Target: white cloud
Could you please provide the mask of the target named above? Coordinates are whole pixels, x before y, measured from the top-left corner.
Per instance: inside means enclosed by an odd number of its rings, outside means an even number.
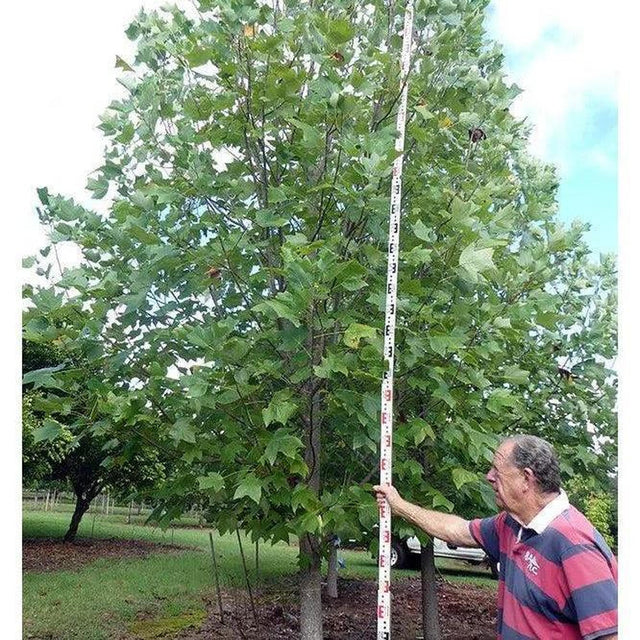
[[[548,159],[552,142],[562,141],[569,119],[581,116],[592,100],[616,102],[619,49],[619,33],[615,22],[621,17],[614,1],[607,7],[593,1],[567,0],[560,2],[553,0],[492,0],[487,24],[491,36],[504,45],[507,56],[507,68],[511,77],[524,91],[514,102],[513,111],[519,117],[528,116],[534,127],[531,142],[532,152]],[[552,160],[565,164],[567,157],[559,157]]]
[[[615,161],[615,155],[599,149],[592,149],[586,153],[583,159],[586,165],[595,168],[608,175],[614,175],[617,170],[617,164]]]

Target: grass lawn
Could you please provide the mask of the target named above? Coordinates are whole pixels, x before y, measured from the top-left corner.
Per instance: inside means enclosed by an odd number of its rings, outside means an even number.
[[[156,553],[146,558],[100,559],[73,571],[58,571],[43,573],[24,573],[23,578],[23,622],[24,638],[55,640],[105,640],[119,637],[129,629],[140,612],[154,619],[191,615],[196,619],[204,613],[203,596],[215,597],[215,592],[208,529],[178,528],[164,532],[160,529],[126,523],[123,515],[86,515],[80,526],[78,538],[111,538],[136,539],[193,547],[176,554]],[[297,546],[280,543],[273,545],[260,544],[259,581],[276,581],[283,576],[297,572]],[[236,535],[213,535],[222,588],[244,587],[244,575]],[[70,514],[26,510],[23,514],[23,538],[62,538],[68,525]],[[346,569],[341,570],[340,576],[377,579],[376,563],[366,552],[343,549],[340,554],[346,562]],[[437,564],[446,579],[468,581],[495,586],[486,570],[472,568],[461,573],[459,563],[437,558]],[[252,582],[255,569],[255,546],[244,536],[243,544]],[[396,579],[417,574],[409,569],[393,572]]]

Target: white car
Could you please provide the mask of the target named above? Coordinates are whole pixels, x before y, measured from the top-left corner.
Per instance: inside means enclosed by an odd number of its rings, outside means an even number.
[[[497,578],[499,571],[499,563],[495,563],[491,561],[482,548],[457,547],[437,538],[433,538],[434,550],[434,556],[461,560],[476,565],[485,564],[491,571],[493,576]],[[413,554],[420,555],[420,543],[417,537],[413,536],[403,540],[393,537],[391,548],[391,567],[404,568],[411,564]]]

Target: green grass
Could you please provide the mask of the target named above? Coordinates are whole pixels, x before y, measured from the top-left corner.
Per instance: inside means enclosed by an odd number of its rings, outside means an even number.
[[[126,516],[118,515],[87,514],[80,525],[78,538],[105,538],[137,539],[193,547],[177,553],[155,553],[145,558],[99,559],[76,570],[23,574],[23,616],[24,638],[44,640],[105,640],[119,637],[126,631],[141,639],[154,637],[199,622],[204,612],[203,596],[214,598],[215,594],[208,529],[185,528],[163,531],[157,528],[126,524]],[[274,582],[297,571],[297,545],[278,544],[273,546],[260,543],[259,577],[261,581]],[[222,588],[244,588],[244,575],[236,535],[213,535]],[[62,538],[71,516],[67,513],[25,511],[23,515],[23,537],[28,538]],[[344,549],[339,552],[347,564],[340,572],[342,577],[377,579],[377,565],[367,552]],[[437,559],[436,563],[445,578],[496,587],[486,570],[472,568],[454,561]],[[247,537],[242,537],[251,579],[253,580],[255,548]],[[416,571],[396,570],[394,580],[418,575]],[[142,615],[144,622],[137,621]]]
[[[128,525],[112,520],[112,516],[97,516],[93,532],[95,538],[118,538],[148,540],[154,542],[197,547],[177,554],[155,553],[144,559],[99,559],[76,570],[23,574],[23,621],[25,638],[104,640],[115,637],[131,625],[139,612],[157,618],[176,616],[203,610],[202,596],[213,596],[215,592],[208,529],[179,529],[163,532],[157,528]],[[222,588],[244,586],[244,575],[236,535],[213,535]],[[261,580],[272,581],[295,572],[297,567],[297,548],[280,543],[275,546],[260,544],[259,572]],[[23,537],[28,538],[61,538],[68,524],[68,515],[51,512],[24,512],[23,517]],[[254,570],[254,546],[243,535],[243,545],[250,573]],[[90,538],[93,517],[88,517],[80,526],[78,538]]]

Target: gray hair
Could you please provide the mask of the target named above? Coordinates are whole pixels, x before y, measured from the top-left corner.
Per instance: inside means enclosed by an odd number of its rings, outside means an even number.
[[[561,483],[559,462],[558,457],[552,445],[542,438],[531,435],[518,435],[506,439],[514,444],[511,454],[511,460],[514,465],[521,470],[528,468],[532,470],[538,484],[543,493],[554,493],[559,492]]]

